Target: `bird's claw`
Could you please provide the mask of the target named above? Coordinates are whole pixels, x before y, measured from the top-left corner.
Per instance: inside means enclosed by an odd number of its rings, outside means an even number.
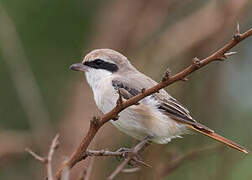
[[[122,157],[123,159],[127,158],[129,153],[133,152],[134,151],[130,148],[121,147],[121,148],[116,151],[117,152],[123,153],[120,155],[122,156],[116,156],[117,160],[120,160]]]
[[[116,158],[119,162],[122,159],[126,159],[128,157],[130,153],[133,153],[133,149],[131,148],[127,148],[123,147],[119,149],[115,152],[120,152],[122,153],[121,156],[116,156]],[[137,155],[136,153],[128,163],[129,166],[136,167],[139,163],[142,164],[144,164],[140,162],[143,162],[140,153],[137,153]]]

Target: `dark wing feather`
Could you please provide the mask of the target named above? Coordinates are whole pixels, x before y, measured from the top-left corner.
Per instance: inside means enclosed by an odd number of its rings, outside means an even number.
[[[166,98],[160,101],[159,99],[160,105],[159,104],[158,108],[163,111],[168,115],[172,115],[177,117],[181,119],[181,118],[185,120],[195,122],[195,121],[190,115],[188,110],[186,109],[179,103],[174,98],[170,98],[168,99]]]
[[[186,124],[191,125],[191,126],[201,130],[201,131],[208,132],[214,132],[214,131],[204,125],[201,124],[197,122],[190,116],[189,111],[185,108],[175,99],[171,97],[172,98],[166,99],[168,98],[161,100],[161,101],[160,105],[158,107],[162,112],[171,118],[179,122]],[[157,95],[156,98],[158,98]]]
[[[135,96],[140,93],[140,91],[134,88],[130,88],[128,84],[127,86],[127,83],[123,83],[122,81],[116,80],[112,80],[112,85],[114,88],[114,89],[118,91],[119,89],[121,93],[121,94],[124,99],[129,99],[134,96]]]

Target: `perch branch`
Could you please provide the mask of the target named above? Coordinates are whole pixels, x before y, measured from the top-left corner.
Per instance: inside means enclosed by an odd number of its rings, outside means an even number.
[[[91,150],[87,149],[83,156],[83,160],[84,159],[88,156],[113,156],[119,158],[125,158],[125,155],[128,154],[124,152],[127,152],[122,149],[124,148],[121,148],[116,151],[100,150]],[[141,152],[150,144],[147,143],[143,145],[141,149],[140,153]]]
[[[218,61],[223,58],[228,51],[235,46],[240,42],[248,37],[252,35],[252,28],[247,31],[243,33],[236,32],[232,39],[226,44],[221,48],[206,58],[201,60],[197,58],[194,58],[193,63],[189,66],[183,70],[176,74],[170,77],[164,77],[162,81],[156,85],[151,88],[146,89],[139,94],[120,104],[120,106],[117,104],[115,108],[114,108],[109,112],[103,115],[103,117],[95,118],[91,121],[89,129],[87,133],[82,140],[79,146],[72,154],[69,160],[63,164],[61,168],[58,171],[56,175],[57,179],[60,179],[61,173],[63,169],[67,166],[67,167],[71,168],[77,163],[83,159],[82,156],[86,151],[89,145],[93,139],[97,132],[104,124],[112,119],[116,119],[119,113],[128,107],[135,104],[142,99],[154,93],[157,93],[160,89],[164,88],[173,83],[177,81],[185,80],[188,75],[210,63],[216,61]]]
[[[124,153],[124,152],[120,151],[116,151],[114,152],[115,151],[101,150],[86,150],[85,155],[84,153],[84,158],[85,160],[86,156],[112,156],[119,157],[123,157]]]

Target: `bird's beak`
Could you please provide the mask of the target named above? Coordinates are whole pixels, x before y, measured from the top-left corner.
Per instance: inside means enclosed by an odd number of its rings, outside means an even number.
[[[68,68],[75,71],[87,72],[85,71],[87,71],[87,67],[81,63],[75,63],[77,64],[73,64]]]

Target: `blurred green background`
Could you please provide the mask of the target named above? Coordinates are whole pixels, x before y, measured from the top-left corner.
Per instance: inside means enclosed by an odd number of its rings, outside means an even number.
[[[0,0],[0,80],[1,84],[0,93],[0,179],[44,179],[45,175],[44,167],[33,159],[24,150],[26,146],[41,154],[46,154],[52,138],[58,131],[61,145],[54,158],[54,165],[56,170],[65,157],[69,156],[87,130],[89,122],[93,115],[101,114],[94,104],[92,94],[82,74],[71,72],[68,68],[72,63],[79,62],[85,54],[95,48],[111,48],[119,51],[126,55],[139,70],[159,81],[165,69],[169,67],[174,74],[191,63],[192,57],[204,58],[230,40],[236,29],[236,22],[239,21],[242,32],[252,27],[252,2],[248,0],[231,0],[211,1],[189,0],[185,1],[167,0],[152,1],[148,0],[109,0],[105,1],[91,0],[59,1],[39,0],[35,1],[27,0]],[[239,52],[226,61],[213,63],[199,71],[192,74],[187,82],[179,82],[165,88],[189,109],[194,118],[228,138],[251,149],[252,89],[252,38],[248,38],[233,49]],[[177,158],[197,149],[219,144],[199,134],[186,136],[182,139],[177,139],[166,145],[152,145],[144,155],[144,159],[154,168],[148,169],[144,168],[134,174],[120,174],[117,179],[174,179],[179,180],[186,179],[247,180],[252,179],[252,158],[250,154],[246,155],[229,148],[217,148],[189,158],[169,173],[164,170]],[[106,148],[112,150],[124,146],[133,146],[131,138],[121,133],[108,123],[97,135],[91,148],[98,149]],[[115,158],[96,158],[91,179],[105,179],[119,163]],[[71,179],[76,179],[81,171],[87,166],[88,162],[84,162],[71,172]]]

